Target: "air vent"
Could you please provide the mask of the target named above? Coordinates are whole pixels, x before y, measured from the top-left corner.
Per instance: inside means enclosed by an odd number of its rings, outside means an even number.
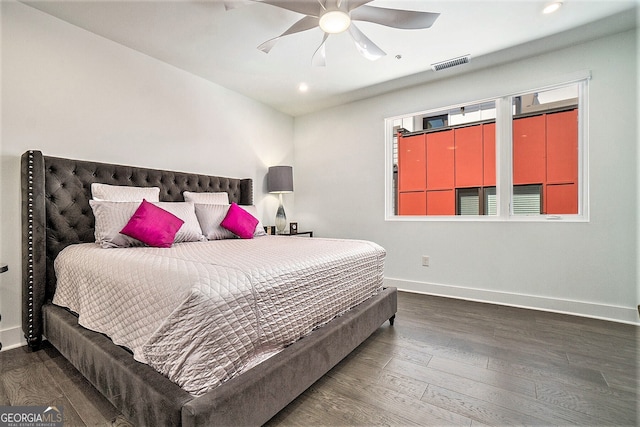
[[[470,55],[467,55],[432,64],[430,65],[434,71],[438,71],[468,63],[470,62]]]

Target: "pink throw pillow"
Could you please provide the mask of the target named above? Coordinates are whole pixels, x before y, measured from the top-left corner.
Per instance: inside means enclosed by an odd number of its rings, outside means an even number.
[[[184,222],[184,221],[171,213],[150,203],[144,199],[125,227],[119,232],[123,234],[141,241],[149,246],[164,248],[169,248],[173,244],[176,234]]]
[[[225,217],[220,225],[224,228],[230,231],[242,239],[249,239],[253,238],[256,227],[259,221],[245,210],[239,206],[235,202],[231,204]]]

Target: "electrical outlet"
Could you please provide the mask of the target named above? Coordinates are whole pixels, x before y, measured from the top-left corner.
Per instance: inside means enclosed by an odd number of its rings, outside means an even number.
[[[424,256],[423,254],[422,259],[422,266],[428,267],[429,265],[429,256]]]

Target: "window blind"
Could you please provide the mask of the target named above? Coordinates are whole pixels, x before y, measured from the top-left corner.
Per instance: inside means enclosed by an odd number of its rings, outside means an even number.
[[[522,186],[513,186],[513,215],[539,215],[541,212],[541,203],[542,199],[541,194],[542,185],[522,185]]]

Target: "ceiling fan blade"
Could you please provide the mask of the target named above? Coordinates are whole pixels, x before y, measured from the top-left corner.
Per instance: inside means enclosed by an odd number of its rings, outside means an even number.
[[[258,3],[262,3],[267,4],[298,13],[315,17],[319,17],[323,9],[321,3],[307,0],[254,0]]]
[[[380,58],[386,55],[386,53],[376,45],[368,38],[352,23],[351,24],[348,30],[351,35],[356,46],[361,55],[370,60],[375,60]]]
[[[438,13],[390,9],[363,5],[354,10],[350,13],[352,20],[363,21],[370,22],[394,28],[403,29],[425,29],[431,27],[440,14]]]
[[[352,11],[357,8],[363,5],[371,2],[373,0],[346,0],[347,4],[347,10]]]
[[[314,53],[312,60],[312,65],[315,66],[322,67],[326,66],[326,41],[328,38],[329,34],[325,33],[321,44]]]
[[[306,16],[301,19],[295,23],[288,29],[279,36],[269,40],[265,42],[258,46],[258,49],[268,54],[279,39],[285,36],[305,31],[314,28],[318,26],[318,18],[309,16]]]

